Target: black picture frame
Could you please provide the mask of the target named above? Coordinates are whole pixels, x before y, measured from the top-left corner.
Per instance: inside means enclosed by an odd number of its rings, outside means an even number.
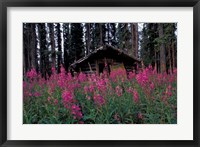
[[[199,53],[200,45],[200,4],[199,0],[28,0],[1,0],[0,5],[0,145],[3,146],[60,146],[140,146],[142,147],[147,146],[152,147],[156,146],[185,147],[198,147],[200,139],[199,136],[200,131],[199,122],[200,116],[199,109],[200,105],[199,100],[199,78],[200,74],[199,70],[200,60],[200,51]],[[49,141],[43,140],[34,141],[12,140],[7,140],[7,73],[7,12],[7,8],[10,7],[63,7],[65,6],[72,7],[76,6],[77,7],[126,7],[187,7],[193,7],[193,16],[194,20],[193,24],[194,28],[193,32],[194,34],[194,45],[193,50],[194,54],[193,67],[194,71],[193,72],[194,93],[193,98],[193,114],[194,118],[193,131],[193,135],[194,137],[192,141],[182,140],[184,141],[174,140],[158,140],[160,141],[155,140],[149,141],[145,140],[137,141],[131,141],[129,140],[125,141],[119,140],[115,141],[95,140],[88,140],[82,141],[78,140],[74,141],[70,140],[71,141]]]

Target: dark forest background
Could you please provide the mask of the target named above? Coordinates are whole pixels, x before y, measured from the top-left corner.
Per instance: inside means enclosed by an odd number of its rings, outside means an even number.
[[[71,64],[83,57],[88,55],[98,48],[106,44],[109,44],[125,52],[131,56],[135,57],[141,60],[141,67],[151,65],[159,72],[166,72],[170,74],[177,66],[177,23],[23,23],[23,74],[32,69],[33,68],[46,79],[51,75],[51,68],[54,67],[59,74],[61,64],[68,73],[70,64]]]

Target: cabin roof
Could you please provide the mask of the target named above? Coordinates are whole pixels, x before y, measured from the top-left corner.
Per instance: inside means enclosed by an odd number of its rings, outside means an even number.
[[[73,64],[70,65],[70,67],[75,68],[76,66],[77,65],[82,63],[83,62],[87,60],[91,60],[89,59],[95,56],[94,55],[102,53],[104,51],[108,50],[114,52],[119,55],[124,57],[124,58],[128,59],[132,61],[138,62],[142,62],[137,58],[129,55],[127,53],[120,49],[114,47],[110,45],[106,44],[106,45],[100,47],[95,50],[86,56],[81,58],[73,63]]]

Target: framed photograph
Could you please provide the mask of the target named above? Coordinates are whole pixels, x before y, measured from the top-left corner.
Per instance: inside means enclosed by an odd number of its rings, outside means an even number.
[[[0,42],[1,81],[0,85],[1,103],[0,118],[1,146],[19,146],[24,145],[43,146],[96,146],[150,146],[199,146],[199,94],[198,90],[199,82],[199,30],[199,20],[200,2],[187,0],[173,1],[120,0],[110,1],[90,0],[80,1],[56,0],[42,1],[9,0],[0,2],[0,9],[1,13]]]

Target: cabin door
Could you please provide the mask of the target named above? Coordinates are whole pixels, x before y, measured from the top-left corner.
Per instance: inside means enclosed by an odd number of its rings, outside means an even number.
[[[99,74],[104,72],[105,69],[107,72],[108,73],[110,73],[110,63],[109,65],[108,63],[106,68],[104,63],[100,63],[98,64],[99,66]]]
[[[105,67],[106,66],[102,63],[99,63],[99,74],[102,73],[103,73],[103,71]]]

